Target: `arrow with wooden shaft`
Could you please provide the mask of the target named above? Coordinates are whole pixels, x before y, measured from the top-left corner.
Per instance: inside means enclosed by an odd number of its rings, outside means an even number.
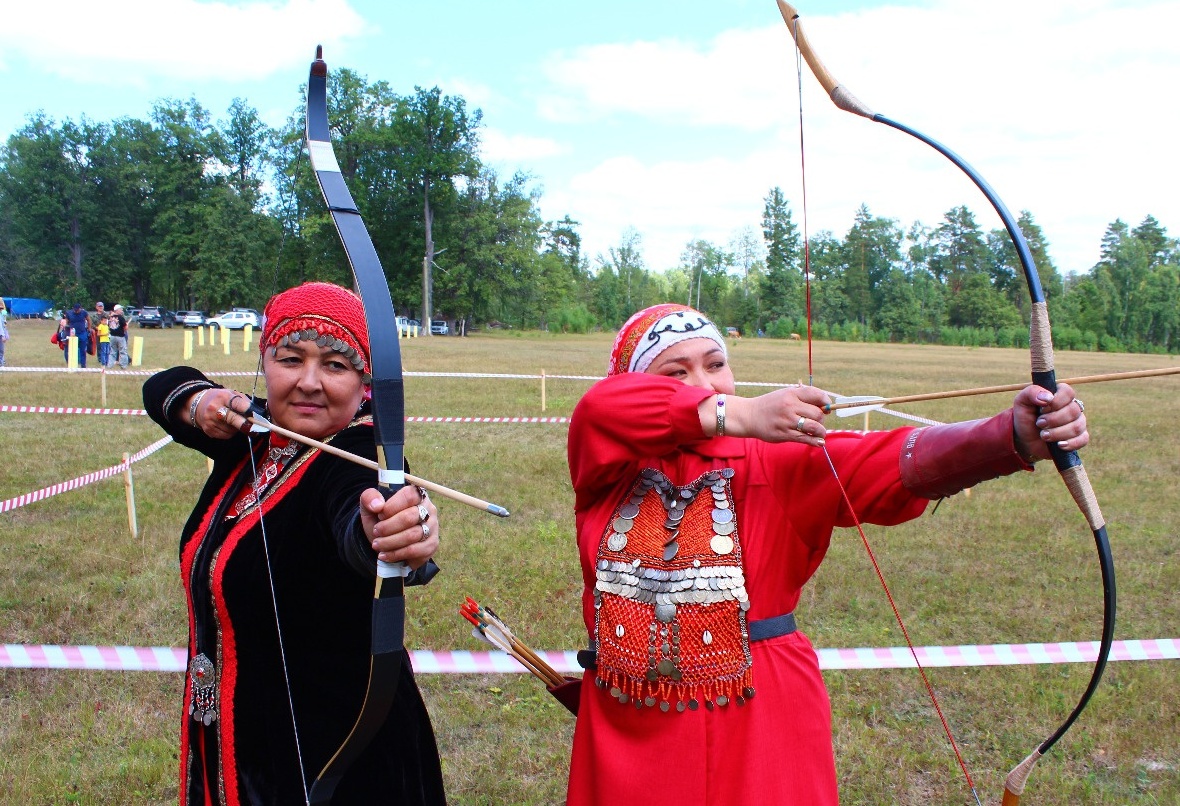
[[[835,413],[841,417],[853,416],[895,404],[1018,391],[1032,384],[1028,383],[1012,384],[900,396],[887,398],[878,396],[837,396],[834,402],[823,407],[825,413]],[[1061,379],[1057,382],[1073,385],[1180,374],[1180,366],[1156,369],[1103,374]]]

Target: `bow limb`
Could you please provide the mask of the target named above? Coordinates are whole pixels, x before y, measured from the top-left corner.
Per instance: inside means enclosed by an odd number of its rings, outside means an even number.
[[[404,486],[404,395],[402,366],[393,305],[384,271],[364,223],[346,185],[332,148],[327,108],[327,68],[320,47],[311,66],[307,95],[306,140],[316,178],[348,258],[364,308],[369,334],[372,383],[371,402],[379,466],[378,485],[392,493]],[[403,665],[409,662],[404,647],[404,578],[410,571],[404,563],[390,564],[379,561],[373,601],[371,668],[364,702],[353,729],[314,781],[308,795],[308,804],[329,804],[340,779],[382,726],[393,703]]]
[[[1018,255],[1029,290],[1032,306],[1030,326],[1030,354],[1033,383],[1055,392],[1057,387],[1055,372],[1051,330],[1046,302],[1030,248],[1016,221],[990,185],[967,163],[947,147],[920,132],[872,111],[838,82],[818,58],[798,23],[799,13],[788,2],[777,0],[780,11],[805,60],[838,108],[902,131],[939,151],[968,176],[984,195],[1000,217]],[[1116,598],[1114,564],[1104,519],[1082,463],[1076,451],[1064,451],[1052,442],[1049,447],[1055,465],[1092,530],[1100,565],[1104,599],[1102,633],[1098,655],[1089,681],[1079,701],[1062,724],[1027,757],[1010,772],[1005,783],[1004,806],[1016,806],[1034,765],[1070,728],[1084,709],[1100,682],[1112,646],[1116,613]]]

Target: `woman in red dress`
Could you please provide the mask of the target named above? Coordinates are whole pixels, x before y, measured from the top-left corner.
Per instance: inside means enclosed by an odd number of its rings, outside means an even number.
[[[707,317],[682,305],[658,305],[635,314],[620,330],[605,378],[582,397],[571,420],[568,448],[584,583],[583,608],[595,664],[581,690],[568,793],[572,806],[641,800],[646,804],[836,804],[838,797],[831,739],[830,707],[815,651],[793,620],[801,589],[823,560],[834,527],[854,524],[829,464],[829,455],[859,520],[890,526],[919,516],[929,502],[988,479],[1032,468],[1033,460],[1048,458],[1050,440],[1071,451],[1088,443],[1084,416],[1071,388],[1062,384],[1055,395],[1034,385],[1017,394],[1013,407],[985,421],[870,433],[826,432],[822,407],[830,401],[820,389],[799,385],[751,398],[736,397],[724,339]]]

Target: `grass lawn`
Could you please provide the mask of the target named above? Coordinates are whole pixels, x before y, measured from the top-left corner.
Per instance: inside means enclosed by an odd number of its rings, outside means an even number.
[[[1032,474],[990,482],[903,527],[868,529],[869,538],[916,644],[979,644],[1097,640],[1100,631],[1101,589],[1091,533],[1048,462]],[[442,500],[445,529],[438,580],[408,596],[408,645],[425,649],[480,649],[457,611],[465,596],[493,605],[535,649],[576,649],[584,643],[563,424],[409,424],[406,450],[416,474],[509,507],[513,517],[503,521]],[[128,536],[122,480],[115,478],[0,515],[0,643],[183,645],[186,630],[175,545],[206,471],[204,458],[171,444],[134,467],[140,536]],[[181,674],[0,669],[0,802],[18,804],[174,804]],[[1118,639],[1180,637],[1179,502],[1173,484],[1180,467],[1178,378],[1158,378],[1082,387],[1093,439],[1083,456],[1109,526],[1119,580]],[[455,804],[562,803],[573,720],[530,676],[423,675],[419,677],[438,732],[449,796]],[[1077,724],[1032,773],[1027,804],[1180,804],[1180,664],[1112,662],[1102,686]],[[918,677],[912,670],[827,672],[842,799],[849,804],[973,803]],[[1004,774],[1062,721],[1084,688],[1091,667],[1074,665],[934,669],[929,672],[985,804],[998,802]],[[112,465],[161,436],[147,417],[4,414],[0,414],[0,501]],[[1028,354],[1015,350],[816,343],[815,384],[837,393],[894,395],[1017,382],[1028,378]],[[407,372],[481,372],[600,376],[613,336],[502,332],[403,341]],[[892,646],[904,643],[855,531],[841,530],[797,609],[801,626],[819,647]],[[414,416],[567,416],[590,381],[546,379],[546,412],[542,412],[540,380],[410,377],[406,380],[407,414]],[[0,373],[0,405],[100,406],[102,382],[97,374]],[[732,342],[731,357],[739,381],[792,382],[807,379],[807,344],[749,339]],[[16,321],[8,348],[8,365],[57,367],[63,363],[47,322]],[[1057,373],[1063,377],[1169,366],[1168,356],[1059,352]],[[1011,394],[897,407],[942,422],[986,416],[1011,403]],[[131,330],[145,337],[144,364],[153,368],[182,363],[182,330]],[[255,370],[256,352],[243,352],[236,333],[232,355],[204,346],[189,363],[207,370]],[[141,408],[139,376],[106,378],[107,407]],[[870,428],[897,428],[906,422],[874,413]],[[828,427],[863,427],[863,419],[832,419]],[[229,378],[227,383],[249,392],[252,378]]]

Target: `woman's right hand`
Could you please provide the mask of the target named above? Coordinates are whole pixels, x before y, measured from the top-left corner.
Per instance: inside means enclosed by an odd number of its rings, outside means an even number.
[[[206,388],[195,393],[186,400],[184,406],[180,409],[181,417],[187,424],[200,430],[207,436],[218,439],[226,439],[250,429],[250,424],[241,413],[249,408],[247,397],[232,389],[216,388]],[[192,405],[196,401],[195,409]]]
[[[826,432],[823,422],[825,415],[821,407],[831,402],[829,396],[817,387],[799,385],[783,388],[752,398],[731,398],[727,405],[729,423],[725,431],[728,435],[753,437],[768,442],[796,442],[818,447],[823,445]]]

